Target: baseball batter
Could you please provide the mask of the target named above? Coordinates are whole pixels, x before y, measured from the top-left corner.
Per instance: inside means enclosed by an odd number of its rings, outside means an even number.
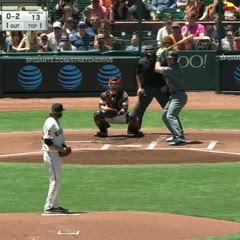
[[[61,154],[65,154],[67,150],[67,147],[65,142],[64,133],[59,121],[62,116],[62,112],[64,111],[63,105],[60,103],[56,103],[52,105],[51,112],[48,117],[44,124],[42,134],[42,142],[43,158],[44,162],[49,174],[49,189],[46,201],[44,208],[44,213],[68,213],[68,210],[60,207],[59,202],[59,193],[61,182],[62,156],[60,157]]]
[[[170,94],[169,100],[163,110],[162,120],[170,131],[172,133],[173,137],[167,140],[169,143],[169,145],[178,145],[185,144],[186,141],[183,135],[183,131],[181,127],[179,120],[178,122],[178,117],[181,111],[187,102],[188,97],[185,91],[184,82],[182,71],[180,66],[177,61],[178,55],[176,51],[171,51],[167,53],[167,57],[168,67],[162,67],[159,61],[156,62],[155,67],[155,71],[164,74],[171,96]]]
[[[99,106],[99,110],[95,111],[93,116],[95,124],[96,124],[100,131],[96,133],[96,137],[108,137],[108,128],[110,127],[110,123],[115,124],[128,124],[128,134],[132,134],[136,137],[143,137],[142,133],[139,131],[138,124],[138,119],[136,115],[132,113],[128,112],[129,101],[127,92],[120,89],[122,84],[122,79],[116,76],[114,76],[109,79],[109,89],[101,93],[100,98]]]

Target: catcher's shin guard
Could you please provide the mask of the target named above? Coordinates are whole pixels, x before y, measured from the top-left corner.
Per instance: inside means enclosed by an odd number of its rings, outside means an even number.
[[[137,118],[136,114],[132,113],[128,113],[127,115],[128,131],[129,134],[135,134],[139,132],[138,121],[138,116]]]
[[[100,110],[98,110],[94,112],[93,118],[96,125],[99,129],[102,132],[107,133],[107,128],[111,127],[110,126],[110,124],[109,123],[105,121],[104,116],[104,112]]]

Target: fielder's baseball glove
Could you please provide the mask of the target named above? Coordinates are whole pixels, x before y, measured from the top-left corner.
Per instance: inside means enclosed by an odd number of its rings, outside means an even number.
[[[104,116],[107,118],[113,118],[117,116],[118,115],[118,111],[115,109],[109,109],[105,111]]]
[[[65,150],[66,151],[60,152],[59,153],[60,158],[61,157],[65,157],[71,154],[72,151],[70,146],[64,146]]]

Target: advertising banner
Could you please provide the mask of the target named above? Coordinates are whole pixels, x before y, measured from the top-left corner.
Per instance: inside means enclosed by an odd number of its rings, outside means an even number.
[[[100,92],[108,88],[108,81],[109,77],[114,75],[122,77],[124,89],[130,93],[136,94],[136,67],[140,56],[108,56],[100,55],[92,56],[62,55],[49,55],[45,56],[41,55],[29,55],[21,56],[16,56],[9,56],[0,58],[1,65],[0,78],[2,89],[1,88],[2,95],[14,96],[14,94],[28,94],[32,97],[36,94],[46,94],[50,95],[63,94],[66,96],[73,94],[79,96],[83,95],[94,96],[98,96]],[[186,90],[214,90],[215,60],[215,51],[179,51],[179,64],[182,66],[185,79]]]
[[[127,90],[131,90],[136,89],[135,72],[138,57],[130,57],[127,59],[122,58],[120,59],[102,56],[98,57],[92,56],[90,57],[66,57],[60,58],[56,57],[42,58],[32,57],[24,59],[9,59],[5,61],[2,61],[2,72],[5,80],[4,83],[4,93],[46,93],[89,92],[100,92],[107,88],[108,88],[108,81],[109,77],[115,75],[123,78],[123,87]]]
[[[220,67],[220,91],[224,92],[225,91],[233,91],[239,92],[240,90],[240,55],[219,55],[221,56],[217,56],[217,61],[219,61]]]

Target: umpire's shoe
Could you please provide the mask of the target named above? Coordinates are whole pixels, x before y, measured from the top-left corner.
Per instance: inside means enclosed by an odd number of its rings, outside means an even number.
[[[135,133],[133,133],[133,134],[135,138],[140,138],[144,137],[144,133],[140,131],[139,131]]]
[[[100,131],[98,132],[93,136],[98,137],[104,138],[108,137],[108,134],[109,133]]]

